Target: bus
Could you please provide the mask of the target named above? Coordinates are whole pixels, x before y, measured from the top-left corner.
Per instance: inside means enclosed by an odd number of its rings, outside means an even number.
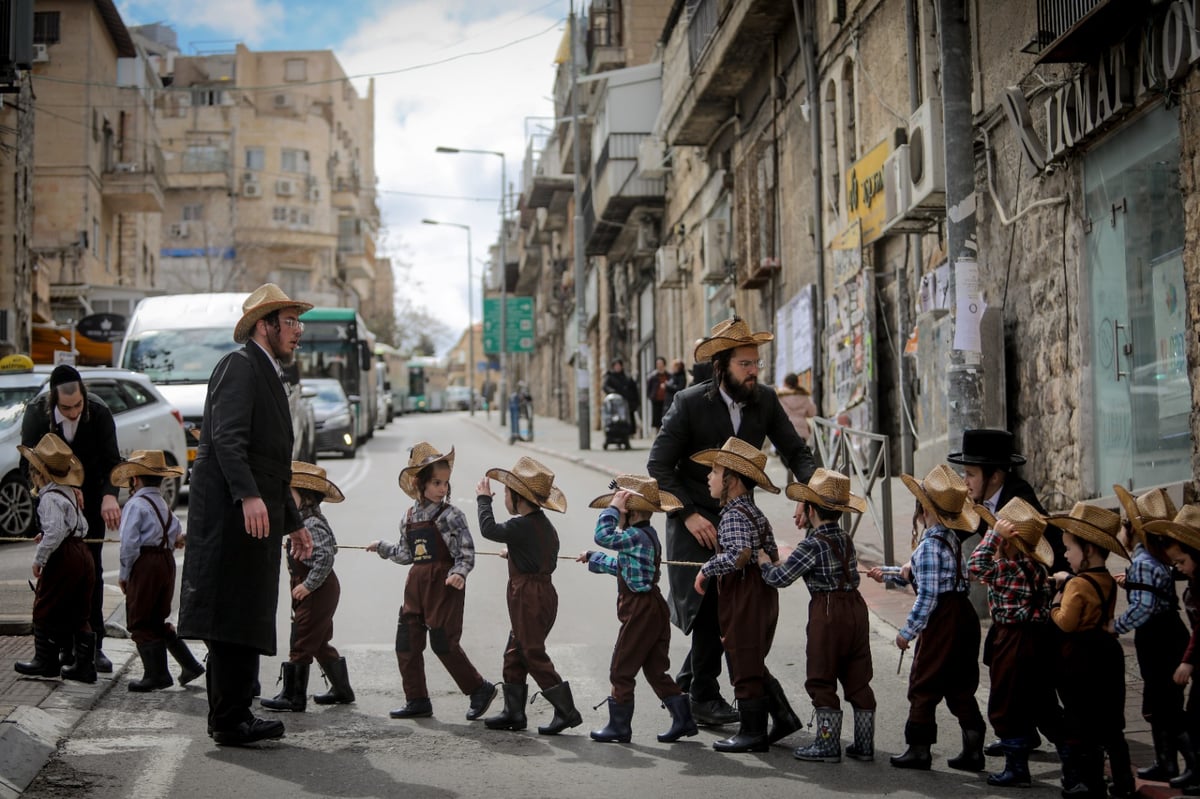
[[[338,308],[318,307],[305,312],[300,318],[304,325],[304,332],[296,356],[301,378],[330,378],[337,379],[354,407],[356,416],[355,440],[361,442],[371,439],[377,420],[378,409],[377,386],[373,354],[376,340],[359,314],[354,308]]]
[[[384,365],[384,370],[391,389],[393,413],[400,415],[408,411],[409,382],[408,359],[404,357],[398,349],[382,342],[377,342],[374,350],[377,361]]]
[[[408,360],[408,372],[409,392],[407,408],[411,411],[430,412],[440,412],[445,410],[445,398],[448,381],[447,367],[437,358],[426,356],[414,356]]]

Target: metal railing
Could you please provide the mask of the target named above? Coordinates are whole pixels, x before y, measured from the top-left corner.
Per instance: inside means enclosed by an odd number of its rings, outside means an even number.
[[[867,502],[868,514],[846,514],[842,525],[853,540],[864,517],[869,514],[880,534],[884,561],[888,565],[895,565],[891,484],[889,436],[842,426],[830,419],[816,417],[809,420],[813,431],[813,438],[821,463],[850,477],[852,488],[856,482]]]
[[[702,58],[714,35],[718,26],[719,10],[717,0],[687,0],[689,66],[693,72]]]
[[[1058,39],[1097,7],[1108,4],[1112,0],[1037,0],[1037,36],[1040,47],[1044,48]]]

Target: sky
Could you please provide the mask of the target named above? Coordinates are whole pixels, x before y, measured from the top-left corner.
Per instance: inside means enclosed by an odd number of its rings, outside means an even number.
[[[408,71],[376,77],[376,166],[382,222],[380,253],[413,265],[398,291],[445,323],[454,335],[438,344],[443,351],[455,342],[468,323],[467,234],[463,229],[421,224],[424,218],[470,226],[473,252],[475,322],[481,321],[480,283],[488,252],[499,231],[501,159],[491,154],[436,154],[437,146],[504,152],[511,207],[520,191],[521,168],[530,135],[553,114],[554,57],[566,28],[569,0],[352,0],[340,3],[315,0],[117,0],[127,26],[163,21],[175,28],[183,54],[228,50],[238,41],[255,50],[333,49],[346,73],[353,77],[395,70]],[[367,79],[353,79],[361,95],[366,93]]]

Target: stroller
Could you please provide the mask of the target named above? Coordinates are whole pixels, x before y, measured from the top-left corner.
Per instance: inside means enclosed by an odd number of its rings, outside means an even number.
[[[604,426],[605,439],[603,448],[606,450],[610,445],[615,445],[627,450],[631,448],[629,440],[633,430],[628,402],[622,395],[611,392],[603,397],[601,410]]]

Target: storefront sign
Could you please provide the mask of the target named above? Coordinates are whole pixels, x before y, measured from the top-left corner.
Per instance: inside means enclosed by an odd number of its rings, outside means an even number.
[[[883,236],[883,227],[886,221],[886,204],[884,200],[885,173],[884,163],[891,151],[890,141],[884,140],[851,167],[846,177],[846,203],[848,222],[852,225],[858,221],[861,226],[861,241],[867,244]]]

